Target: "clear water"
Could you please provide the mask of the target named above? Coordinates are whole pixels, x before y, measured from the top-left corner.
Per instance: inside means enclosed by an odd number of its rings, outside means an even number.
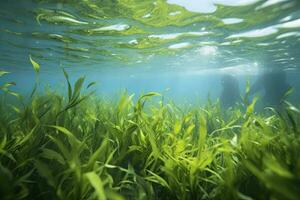
[[[43,84],[49,84],[55,88],[60,88],[65,82],[61,68],[65,68],[74,80],[80,76],[85,75],[88,80],[97,82],[97,91],[103,95],[114,96],[124,89],[137,94],[150,91],[155,91],[163,93],[172,100],[188,102],[205,101],[209,93],[214,98],[218,98],[221,92],[220,77],[224,74],[234,74],[240,82],[240,90],[244,92],[246,80],[254,81],[259,74],[265,69],[280,69],[286,71],[289,84],[295,87],[294,98],[299,97],[300,29],[300,0],[209,0],[205,1],[193,0],[160,0],[156,1],[128,0],[27,0],[1,0],[0,17],[0,69],[12,72],[0,80],[4,82],[8,80],[17,82],[14,89],[26,94],[31,90],[35,79],[33,70],[29,60],[29,54],[41,65],[40,79]]]

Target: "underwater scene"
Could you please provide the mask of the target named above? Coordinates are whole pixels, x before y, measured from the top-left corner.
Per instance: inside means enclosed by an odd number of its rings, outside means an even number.
[[[300,200],[300,0],[0,0],[0,200],[197,200]]]

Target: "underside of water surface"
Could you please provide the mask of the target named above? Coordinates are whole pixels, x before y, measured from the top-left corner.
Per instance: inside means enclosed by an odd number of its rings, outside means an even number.
[[[23,0],[1,0],[0,6],[0,200],[41,200],[126,200],[173,199],[184,200],[300,200],[300,2],[295,0]]]

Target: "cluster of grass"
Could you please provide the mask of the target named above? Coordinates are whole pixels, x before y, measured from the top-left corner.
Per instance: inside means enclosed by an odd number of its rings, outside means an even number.
[[[182,109],[173,104],[162,101],[146,105],[148,99],[159,94],[149,93],[139,97],[138,101],[133,101],[131,96],[123,94],[118,103],[107,102],[83,90],[83,78],[79,78],[72,88],[66,72],[68,91],[66,97],[53,91],[37,95],[34,90],[28,103],[24,103],[19,95],[8,88],[14,83],[8,83],[0,88],[5,92],[1,95],[0,112],[0,195],[2,200],[15,199],[53,199],[70,200],[97,199],[101,200],[112,199],[118,200],[127,199],[226,199],[231,200],[240,199],[249,200],[253,199],[292,200],[300,200],[300,110],[286,101],[285,106],[280,112],[270,108],[266,114],[258,114],[253,111],[256,100],[226,111],[222,113],[219,103],[208,102],[203,108]],[[16,96],[21,102],[12,104],[7,99],[9,94]],[[85,90],[89,91],[94,83],[90,83]],[[33,61],[37,73],[40,66]]]

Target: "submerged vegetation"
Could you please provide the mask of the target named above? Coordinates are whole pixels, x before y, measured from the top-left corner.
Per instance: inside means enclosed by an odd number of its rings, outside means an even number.
[[[133,95],[123,94],[118,103],[106,102],[92,93],[82,91],[91,89],[94,83],[89,84],[83,89],[84,78],[79,78],[72,87],[68,75],[64,70],[68,88],[67,95],[60,95],[54,91],[41,94],[36,93],[37,82],[27,104],[20,95],[10,90],[14,83],[7,83],[1,87],[0,124],[0,195],[2,200],[15,199],[60,199],[64,200],[95,199],[103,200],[108,199],[228,199],[251,199],[296,200],[300,198],[300,113],[299,109],[288,102],[284,102],[285,108],[279,111],[269,107],[264,114],[254,113],[256,98],[251,102],[247,101],[248,87],[244,103],[226,111],[222,111],[219,103],[208,102],[203,108],[192,108],[184,109],[163,101],[149,103],[148,99],[160,95],[156,93],[146,93],[133,102]],[[40,68],[39,64],[30,58],[37,75]],[[11,95],[15,96],[19,103],[12,104],[9,100]],[[7,72],[1,71],[0,76],[4,76]]]
[[[30,51],[29,60],[35,72],[35,83],[31,92],[25,97],[13,90],[15,82],[0,83],[0,200],[39,199],[77,200],[170,199],[186,200],[190,199],[243,200],[300,200],[300,107],[282,99],[278,108],[266,108],[261,112],[255,112],[261,99],[254,97],[252,101],[249,83],[241,103],[232,105],[232,101],[240,100],[239,93],[234,94],[234,83],[224,90],[227,111],[217,102],[208,101],[204,107],[184,107],[165,101],[164,96],[154,92],[147,93],[135,99],[131,94],[123,93],[117,102],[107,101],[93,93],[94,82],[84,84],[85,78],[81,77],[73,85],[64,69],[67,90],[63,95],[54,90],[47,90],[39,93],[42,80],[39,79],[40,65],[33,58],[49,63],[47,71],[56,73],[54,66],[73,66],[72,70],[82,66],[92,74],[94,69],[108,71],[108,78],[115,75],[116,66],[122,66],[132,79],[140,73],[128,73],[132,70],[144,69],[147,73],[153,71],[155,75],[168,70],[178,73],[195,74],[202,71],[258,73],[260,68],[278,68],[298,72],[300,31],[300,1],[290,0],[202,1],[201,5],[195,0],[185,4],[179,3],[184,1],[162,0],[151,1],[131,0],[40,0],[23,1],[12,0],[1,2],[0,19],[1,66],[10,66],[11,71],[27,70],[23,62]],[[280,93],[273,77],[269,85]],[[10,72],[0,71],[0,79]],[[293,90],[289,90],[283,97],[288,96]],[[272,91],[265,86],[264,91]],[[266,95],[267,99],[275,96]]]

